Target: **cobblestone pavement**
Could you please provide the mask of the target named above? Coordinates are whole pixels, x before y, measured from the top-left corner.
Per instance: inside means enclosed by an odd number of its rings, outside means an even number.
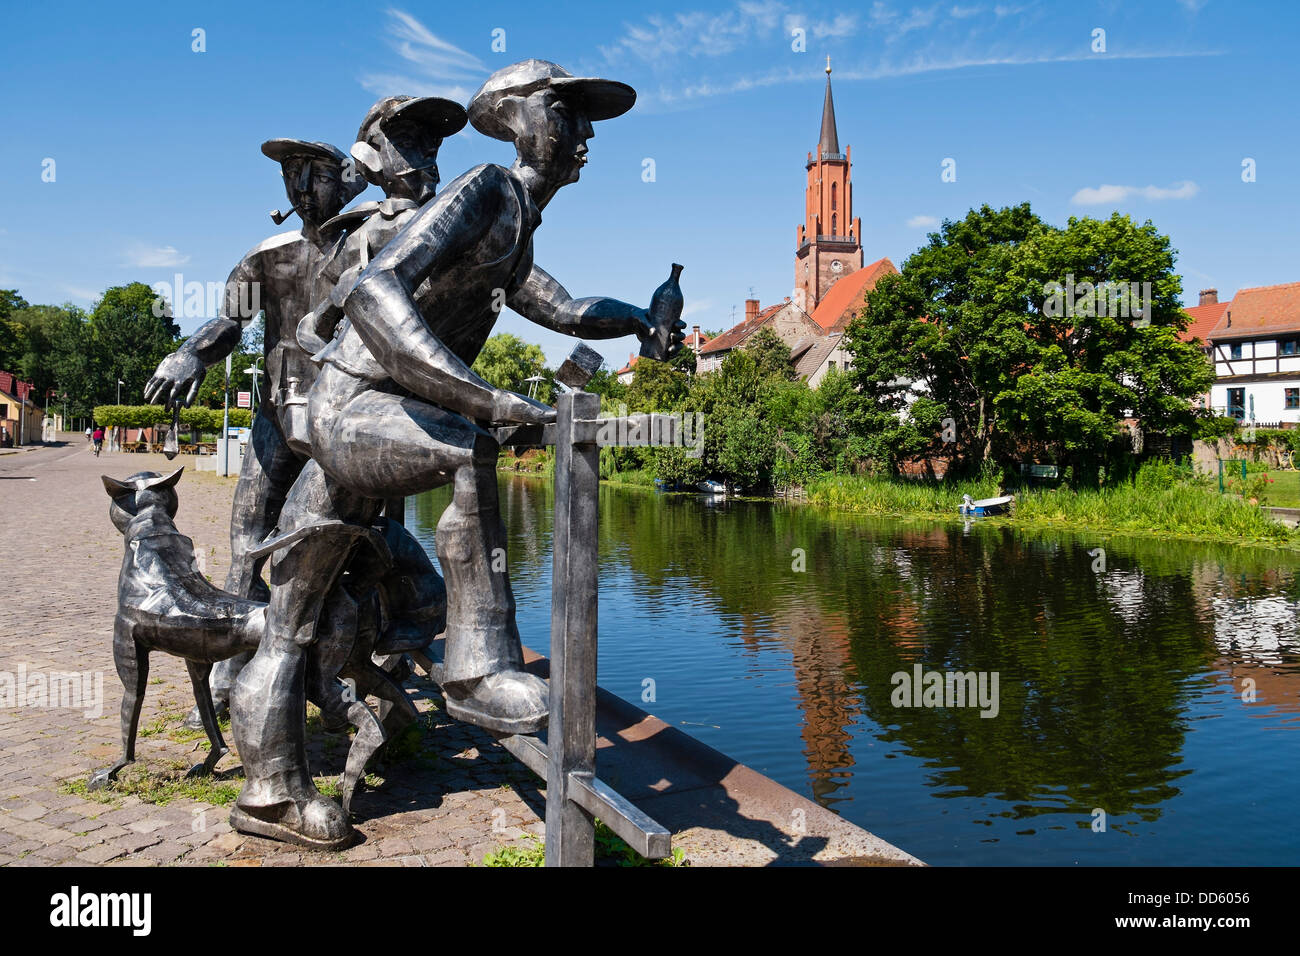
[[[66,444],[0,455],[0,865],[102,864],[111,866],[177,864],[255,866],[323,864],[472,865],[502,845],[530,846],[543,832],[540,783],[484,733],[445,718],[434,684],[408,681],[421,713],[421,734],[409,734],[402,759],[375,771],[353,800],[353,816],[363,840],[342,853],[319,853],[235,833],[227,822],[228,807],[243,782],[237,752],[224,758],[213,781],[183,781],[184,770],[203,758],[206,739],[179,726],[194,701],[183,661],[157,652],[150,658],[150,680],[140,723],[137,764],[124,770],[116,788],[91,795],[83,785],[92,771],[112,763],[121,751],[118,714],[122,691],[111,656],[112,617],[123,543],[110,521],[100,474],[123,478],[142,469],[165,473],[184,464],[177,525],[194,540],[204,573],[220,584],[228,562],[228,521],[235,481],[193,471],[194,458],[105,453],[96,460],[82,436],[65,435]],[[346,738],[327,735],[311,720],[311,770],[325,789],[337,782],[346,754]],[[86,675],[84,707],[69,706],[76,698],[49,700],[40,689],[54,672]]]

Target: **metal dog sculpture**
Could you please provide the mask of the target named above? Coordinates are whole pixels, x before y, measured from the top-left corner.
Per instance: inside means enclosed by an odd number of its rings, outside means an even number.
[[[179,534],[173,522],[179,503],[174,487],[184,469],[164,477],[152,472],[141,472],[123,481],[102,475],[103,485],[112,499],[109,518],[124,536],[126,547],[119,581],[113,643],[115,666],[125,689],[120,713],[124,753],[118,762],[93,774],[88,786],[98,789],[114,779],[122,768],[133,761],[138,723],[148,678],[150,651],[159,650],[185,659],[204,728],[212,747],[205,761],[190,769],[189,776],[208,775],[228,749],[220,732],[207,683],[212,664],[257,647],[264,629],[265,604],[239,598],[213,586],[198,569],[191,538]]]
[[[110,517],[125,539],[113,643],[115,665],[124,687],[121,715],[123,754],[118,762],[91,775],[90,788],[104,787],[133,759],[139,719],[148,678],[150,652],[157,650],[185,659],[203,726],[212,747],[205,761],[190,769],[188,776],[209,775],[228,750],[219,728],[208,682],[212,664],[258,647],[265,631],[266,603],[241,598],[213,586],[198,569],[192,540],[175,529],[174,519],[179,503],[175,488],[183,468],[167,476],[145,471],[122,480],[101,476],[111,498]],[[308,673],[308,699],[320,707],[326,728],[357,727],[341,785],[345,813],[369,760],[394,733],[414,720],[417,713],[402,687],[371,659],[377,644],[384,653],[402,652],[422,643],[412,632],[430,636],[442,629],[446,593],[421,548],[400,525],[384,524],[379,530],[346,525],[313,531],[367,540],[371,547],[352,563],[348,573],[326,602]],[[368,693],[381,699],[382,722],[364,701]]]

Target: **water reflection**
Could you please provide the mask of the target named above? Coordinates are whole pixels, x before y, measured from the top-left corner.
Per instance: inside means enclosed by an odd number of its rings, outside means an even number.
[[[804,507],[732,500],[705,507],[698,499],[603,486],[600,500],[601,684],[635,702],[651,677],[658,695],[644,707],[934,863],[1159,863],[1294,862],[1300,846],[1284,810],[1295,792],[1300,676],[1296,560],[1280,552],[1209,545],[1036,533],[978,522],[939,524],[853,518]],[[552,493],[548,481],[503,478],[502,495],[521,630],[527,644],[547,650]],[[999,673],[998,717],[984,719],[977,708],[894,707],[891,676],[918,663],[927,670]],[[432,552],[432,530],[447,498],[445,489],[413,501],[413,525]],[[1108,836],[1093,831],[1097,810],[1104,810]],[[1249,813],[1253,823],[1243,835],[1238,816]],[[1258,699],[1247,705],[1240,694],[1252,686]]]

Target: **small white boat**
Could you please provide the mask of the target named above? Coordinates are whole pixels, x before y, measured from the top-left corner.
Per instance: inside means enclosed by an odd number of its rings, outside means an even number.
[[[725,484],[714,480],[706,480],[697,484],[697,489],[702,493],[714,495],[725,495],[726,491]]]
[[[1014,501],[1014,495],[1010,495],[985,499],[974,500],[968,495],[963,495],[963,501],[959,508],[959,512],[965,516],[989,516],[1003,514],[1009,511]]]

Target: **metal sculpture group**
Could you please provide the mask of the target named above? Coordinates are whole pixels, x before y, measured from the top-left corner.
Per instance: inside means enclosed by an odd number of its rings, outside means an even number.
[[[243,325],[264,309],[268,396],[257,414],[235,495],[231,529],[232,561],[224,592],[207,583],[193,565],[192,543],[174,529],[177,474],[105,481],[114,522],[127,539],[113,648],[126,691],[122,709],[124,758],[92,779],[103,784],[131,759],[150,649],[185,657],[197,696],[193,718],[210,736],[212,754],[196,771],[209,772],[224,750],[215,711],[226,703],[247,779],[230,819],[242,831],[320,848],[344,847],[353,836],[345,805],[374,751],[415,716],[393,662],[446,633],[441,679],[449,715],[502,735],[535,734],[548,720],[548,685],[524,669],[497,497],[498,426],[553,424],[557,410],[484,381],[470,369],[505,305],[544,327],[585,339],[638,335],[644,357],[665,360],[683,345],[680,292],[656,295],[652,310],[604,297],[576,299],[533,261],[532,239],[547,203],[562,186],[578,181],[594,123],[629,111],[636,93],[621,82],[573,76],[554,63],[531,59],[491,75],[467,106],[434,97],[381,99],[367,112],[348,158],[329,144],[277,138],[261,148],[282,167],[288,199],[304,225],[258,244],[230,274],[223,312],[159,365],[145,396],[172,408],[192,401],[208,367],[234,350]],[[357,726],[343,783],[344,808],[318,792],[306,766],[306,700],[319,704],[327,726]],[[476,165],[438,192],[438,147],[468,121],[480,133],[515,145],[513,165]],[[402,525],[404,497],[450,483],[454,490],[434,538],[444,581]],[[379,185],[387,198],[339,212],[367,183]],[[569,363],[579,386],[593,371],[590,350],[581,347]],[[382,720],[364,703],[367,694],[380,699]]]

